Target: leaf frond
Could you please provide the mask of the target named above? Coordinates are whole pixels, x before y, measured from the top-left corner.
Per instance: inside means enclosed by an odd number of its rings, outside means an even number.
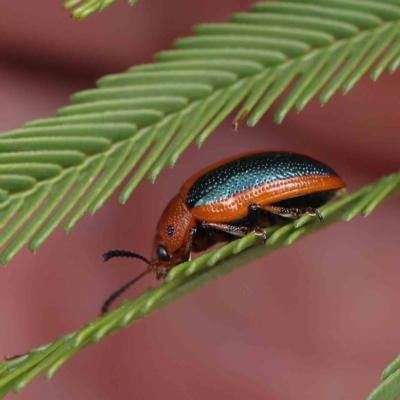
[[[72,11],[71,15],[74,20],[79,21],[89,16],[97,11],[101,11],[105,9],[117,0],[66,0],[64,3],[64,8],[69,9],[75,7]],[[138,0],[127,0],[128,5],[132,5],[136,4]]]
[[[367,400],[397,400],[400,396],[400,356],[397,356],[384,370],[382,376],[382,383],[375,388],[370,394],[367,398]]]
[[[260,244],[260,238],[254,235],[249,235],[212,251],[193,260],[173,268],[161,286],[157,288],[151,288],[132,301],[124,301],[122,306],[76,331],[62,337],[53,343],[39,347],[27,354],[0,364],[0,397],[10,391],[19,392],[39,373],[46,370],[45,377],[49,380],[62,365],[80,350],[109,336],[144,318],[159,309],[175,301],[208,283],[231,272],[236,269],[283,246],[289,246],[302,237],[324,228],[341,220],[349,220],[360,214],[367,217],[383,199],[400,192],[400,171],[391,175],[384,177],[374,184],[364,187],[349,195],[345,195],[321,207],[320,211],[324,218],[322,223],[317,222],[311,216],[304,216],[282,227],[274,227],[268,228],[269,237],[265,245]],[[383,375],[384,382],[372,393],[369,400],[394,399],[400,385],[400,362],[398,357],[385,371]],[[381,393],[390,393],[390,397],[384,397]],[[88,169],[97,167],[94,162]]]
[[[233,14],[230,23],[203,24],[194,28],[195,36],[176,40],[175,49],[157,53],[155,63],[133,67],[126,72],[103,77],[98,82],[98,88],[79,92],[72,96],[73,104],[60,109],[56,117],[28,122],[20,128],[0,135],[0,246],[5,246],[0,257],[2,263],[7,265],[25,244],[35,253],[59,223],[63,223],[64,231],[69,232],[85,212],[95,214],[128,176],[130,180],[120,192],[120,202],[125,203],[145,174],[152,183],[166,166],[172,167],[193,140],[201,146],[227,116],[239,107],[231,125],[236,130],[244,120],[250,126],[255,126],[287,87],[294,84],[275,112],[274,121],[280,124],[291,109],[302,111],[317,94],[324,105],[340,88],[345,94],[371,69],[371,80],[376,80],[386,70],[392,73],[400,66],[400,2],[396,0],[371,1],[363,0],[301,0],[294,2],[287,1],[254,3],[252,12]],[[99,1],[89,1],[80,5],[98,6]],[[79,2],[70,0],[67,5],[72,6]]]

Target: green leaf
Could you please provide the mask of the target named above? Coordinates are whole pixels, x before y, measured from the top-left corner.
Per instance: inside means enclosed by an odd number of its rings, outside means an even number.
[[[397,400],[400,396],[400,355],[394,361],[387,366],[383,372],[382,377],[383,382],[373,390],[367,398],[367,400]]]
[[[124,301],[122,306],[76,331],[62,337],[53,343],[34,349],[28,354],[0,364],[0,395],[4,395],[11,390],[18,392],[28,384],[34,376],[45,370],[46,379],[50,379],[62,365],[82,349],[107,337],[129,326],[208,283],[225,275],[257,258],[263,257],[280,247],[290,245],[296,240],[342,220],[346,212],[350,208],[362,214],[371,205],[382,200],[382,189],[386,198],[400,192],[400,171],[349,195],[345,195],[319,208],[325,220],[321,224],[311,217],[305,216],[282,227],[272,227],[267,229],[270,236],[265,245],[261,243],[260,238],[255,235],[250,235],[209,252],[191,261],[179,265],[171,269],[163,284],[155,289],[151,288],[132,301]],[[395,400],[400,393],[400,362],[400,356],[386,368],[383,375],[384,382],[371,393],[368,400]],[[96,163],[87,166],[87,174],[96,169]],[[171,120],[166,129],[167,132],[177,121]]]
[[[117,0],[66,0],[64,3],[64,8],[70,8],[77,7],[71,12],[71,16],[77,21],[79,21],[87,17],[97,11],[101,11],[103,10],[115,2]],[[134,5],[138,0],[128,0],[128,5]]]

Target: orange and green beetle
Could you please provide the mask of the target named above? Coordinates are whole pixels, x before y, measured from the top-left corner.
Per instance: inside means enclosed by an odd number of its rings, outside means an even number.
[[[127,257],[138,258],[147,263],[149,268],[115,293],[103,304],[102,313],[106,312],[113,301],[132,284],[150,271],[154,271],[158,279],[165,278],[171,268],[190,259],[191,252],[198,252],[206,250],[218,242],[224,242],[253,233],[262,236],[265,243],[267,236],[263,228],[276,223],[278,219],[297,218],[305,214],[323,219],[317,209],[331,199],[345,184],[336,172],[324,163],[308,155],[287,151],[258,151],[235,156],[216,163],[204,169],[185,182],[178,193],[170,202],[164,211],[158,223],[153,248],[153,255],[151,260],[133,252],[121,250],[113,250],[103,254],[103,262],[115,257]]]

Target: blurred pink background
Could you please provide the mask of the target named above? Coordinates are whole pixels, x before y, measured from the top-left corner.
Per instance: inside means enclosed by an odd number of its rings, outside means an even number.
[[[336,225],[216,281],[126,330],[83,351],[74,357],[47,383],[40,375],[19,395],[17,399],[158,399],[286,399],[363,399],[379,383],[382,370],[400,351],[400,263],[398,233],[400,198],[392,198],[380,206],[369,218]],[[25,249],[0,275],[1,308],[0,354],[18,353],[54,340],[94,319],[104,299],[143,268],[141,263],[123,259],[103,265],[99,258],[104,251],[115,248],[130,249],[149,256],[156,223],[165,206],[186,178],[214,161],[248,150],[282,148],[307,152],[325,161],[341,174],[352,191],[398,169],[400,164],[399,71],[393,77],[385,73],[377,84],[365,78],[345,97],[339,93],[322,109],[315,99],[299,116],[292,112],[280,127],[272,123],[272,109],[254,130],[242,125],[238,133],[231,132],[228,119],[199,151],[193,144],[173,169],[164,171],[154,185],[144,180],[125,207],[118,204],[117,192],[94,217],[85,216],[68,237],[58,229],[34,256]],[[57,108],[69,103],[69,94],[94,86],[95,80],[103,75],[122,71],[135,64],[152,61],[153,53],[171,47],[175,38],[190,35],[192,25],[202,22],[226,22],[231,13],[248,10],[251,2],[243,0],[164,1],[142,0],[130,9],[124,0],[80,23],[74,23],[58,1],[22,2],[3,0],[0,4],[0,83],[1,131],[10,130],[29,120],[53,116]],[[158,285],[154,277],[148,277],[126,294],[133,298],[150,285]]]

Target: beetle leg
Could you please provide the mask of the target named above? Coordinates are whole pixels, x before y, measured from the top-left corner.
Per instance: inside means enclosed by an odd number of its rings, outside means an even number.
[[[263,229],[258,226],[244,227],[246,226],[238,226],[220,223],[202,222],[201,227],[206,228],[218,230],[234,235],[234,236],[243,237],[250,233],[254,233],[259,236],[262,236],[264,244],[267,239],[267,234]]]
[[[248,217],[253,223],[256,221],[257,221],[259,215],[259,211],[261,208],[261,206],[257,204],[253,203],[248,206]]]
[[[194,235],[196,232],[196,228],[194,227],[193,226],[190,230],[188,241],[187,241],[185,249],[184,256],[182,260],[182,262],[190,261],[191,251],[193,240]]]
[[[317,216],[320,222],[324,219],[322,215],[318,210],[311,207],[306,207],[299,209],[299,212],[298,217],[300,217],[303,215]]]
[[[262,236],[263,242],[265,244],[267,240],[268,237],[267,234],[264,229],[263,229],[258,226],[254,226],[254,227],[249,228],[249,233],[251,232],[257,235],[258,236]]]
[[[317,209],[309,207],[299,208],[289,208],[277,206],[269,205],[251,205],[252,206],[257,206],[261,209],[283,217],[295,219],[299,218],[304,215],[317,216],[320,221],[322,221],[323,217]]]
[[[242,237],[246,236],[249,232],[247,227],[238,226],[221,223],[205,222],[204,221],[201,223],[201,227],[205,229],[213,229],[222,231],[231,234],[235,236]]]

